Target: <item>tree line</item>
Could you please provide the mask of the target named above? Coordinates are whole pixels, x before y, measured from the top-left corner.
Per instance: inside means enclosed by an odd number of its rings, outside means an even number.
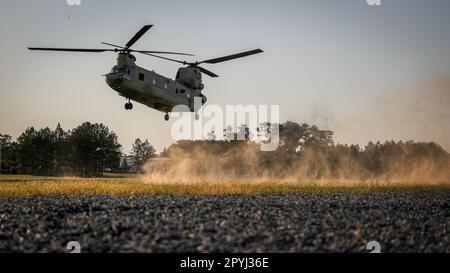
[[[106,170],[113,172],[127,171],[132,162],[125,161],[132,160],[137,169],[160,175],[166,174],[170,177],[177,175],[193,176],[212,175],[223,177],[254,177],[316,179],[409,179],[450,181],[450,154],[435,142],[391,141],[373,143],[369,142],[366,146],[337,144],[334,141],[334,131],[323,130],[313,125],[288,121],[278,125],[280,147],[274,152],[261,152],[259,143],[252,142],[249,128],[244,125],[240,126],[235,133],[230,127],[224,131],[225,140],[218,140],[212,131],[208,140],[194,141],[178,141],[162,151],[161,156],[170,159],[153,164],[145,164],[150,158],[157,157],[155,149],[148,140],[136,139],[132,147],[131,156],[124,157],[117,135],[106,126],[102,124],[86,122],[71,130],[64,131],[58,123],[55,129],[45,128],[37,130],[32,127],[28,128],[14,141],[10,135],[0,134],[0,150],[1,168],[3,172],[39,175],[77,175],[85,177],[101,175]],[[274,127],[270,124],[261,124],[257,131],[261,133],[268,132]],[[244,135],[244,141],[236,141],[238,134]]]
[[[66,131],[58,124],[55,129],[45,128],[37,130],[33,127],[27,128],[15,141],[10,135],[0,134],[0,150],[1,170],[5,173],[18,173],[49,176],[58,175],[76,175],[84,177],[88,177],[101,175],[106,170],[119,172],[123,165],[121,161],[123,156],[117,135],[103,124],[86,122],[73,129]],[[155,150],[148,140],[142,141],[137,138],[130,153],[137,165],[141,165],[150,158],[156,156]]]

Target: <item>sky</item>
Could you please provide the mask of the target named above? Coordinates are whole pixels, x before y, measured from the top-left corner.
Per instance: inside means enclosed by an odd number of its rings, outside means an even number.
[[[204,76],[205,92],[209,104],[226,105],[280,105],[280,121],[304,122],[335,131],[335,140],[340,143],[365,145],[369,141],[402,140],[435,141],[450,151],[450,15],[450,0],[382,0],[382,6],[369,6],[365,0],[283,0],[279,1],[257,0],[206,1],[82,0],[80,6],[68,6],[65,0],[4,0],[0,10],[0,33],[2,40],[0,75],[0,133],[17,137],[29,126],[54,128],[59,121],[64,129],[71,129],[85,121],[102,122],[117,134],[126,154],[135,138],[147,139],[160,151],[173,142],[170,132],[172,121],[165,122],[162,113],[136,103],[133,111],[124,111],[125,99],[107,86],[102,75],[108,72],[115,63],[114,53],[91,54],[77,53],[28,52],[27,46],[102,48],[101,42],[124,44],[145,24],[155,25],[133,48],[139,49],[187,52],[197,55],[186,59],[192,61],[216,57],[256,48],[265,50],[262,54],[221,64],[205,66],[222,77],[214,79]],[[176,63],[137,55],[137,64],[168,77],[174,77],[178,68]]]

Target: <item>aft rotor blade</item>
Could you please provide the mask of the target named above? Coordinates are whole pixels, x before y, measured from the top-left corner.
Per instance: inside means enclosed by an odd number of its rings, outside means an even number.
[[[153,27],[153,25],[146,25],[138,32],[135,35],[126,45],[126,48],[129,48],[135,44],[149,29]]]
[[[207,60],[197,63],[199,64],[203,63],[214,64],[223,62],[239,58],[245,57],[263,52],[263,50],[259,49],[254,49],[256,50],[252,50],[240,53],[222,57]]]
[[[201,72],[209,76],[214,78],[219,77],[219,76],[212,72],[208,70],[198,66],[195,66],[200,69]]]
[[[98,53],[111,51],[113,52],[117,50],[113,49],[88,49],[70,48],[38,48],[30,47],[29,50],[50,51],[69,52],[81,52]]]

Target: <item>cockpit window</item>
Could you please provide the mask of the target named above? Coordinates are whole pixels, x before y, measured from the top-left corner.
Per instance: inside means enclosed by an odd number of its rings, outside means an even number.
[[[115,66],[112,70],[113,73],[128,73],[128,74],[130,73],[130,69],[126,66]]]
[[[131,68],[129,66],[125,65],[123,66],[114,66],[112,69],[111,73],[114,74],[120,74],[117,76],[120,76],[124,78],[124,79],[131,80]]]

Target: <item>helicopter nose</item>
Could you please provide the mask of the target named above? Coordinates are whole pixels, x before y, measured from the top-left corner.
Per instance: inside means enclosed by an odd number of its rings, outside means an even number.
[[[105,80],[108,86],[117,91],[120,91],[121,89],[121,84],[123,81],[123,79],[117,78],[111,75],[105,75]]]
[[[108,85],[111,85],[113,82],[113,78],[112,80],[111,74],[105,74],[104,77],[105,75],[105,79]]]
[[[122,83],[124,79],[123,80],[123,75],[119,73],[110,73],[105,75],[106,81],[108,84],[109,85],[114,85],[120,84]]]
[[[105,75],[105,80],[108,85],[111,86],[112,82],[109,76],[107,75]]]

